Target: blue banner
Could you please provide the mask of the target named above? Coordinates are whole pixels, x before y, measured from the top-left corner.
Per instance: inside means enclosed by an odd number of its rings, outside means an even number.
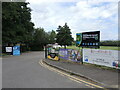
[[[14,56],[18,55],[17,56],[20,55],[20,46],[14,46],[13,49],[13,55],[16,55]]]

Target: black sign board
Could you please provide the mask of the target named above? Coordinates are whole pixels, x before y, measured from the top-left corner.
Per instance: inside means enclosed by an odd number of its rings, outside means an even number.
[[[55,58],[56,54],[54,53],[50,53],[50,57],[53,58]]]
[[[49,54],[51,58],[54,58],[59,55],[56,53],[51,53]]]
[[[82,47],[95,48],[99,48],[100,36],[100,31],[95,31],[93,32],[85,32],[81,33],[81,35],[82,38],[80,42],[81,42],[78,46],[78,43],[75,44],[79,47],[81,46]],[[80,34],[76,34],[76,35],[80,35]],[[80,41],[76,41],[78,42]]]

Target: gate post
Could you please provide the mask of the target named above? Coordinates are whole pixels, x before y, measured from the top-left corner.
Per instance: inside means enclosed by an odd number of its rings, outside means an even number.
[[[81,61],[83,65],[83,46],[81,51],[82,53],[82,60]]]
[[[47,59],[47,46],[45,46],[45,59]]]

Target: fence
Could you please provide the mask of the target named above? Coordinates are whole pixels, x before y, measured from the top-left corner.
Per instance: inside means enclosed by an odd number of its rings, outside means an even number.
[[[61,59],[68,60],[76,62],[82,62],[82,51],[80,50],[66,49],[60,48],[62,49],[57,49],[57,50],[51,47],[47,48],[45,50],[45,56],[47,59],[47,56],[50,56],[50,58],[54,58],[56,56],[60,57],[58,58]]]
[[[48,48],[47,50],[47,54],[50,55],[50,54],[54,56],[52,57],[56,57],[53,55],[56,55],[55,52],[56,54],[57,52],[57,56],[61,59],[68,60],[75,62],[80,62],[84,63],[82,62],[89,63],[98,65],[110,67],[118,69],[120,69],[120,61],[118,57],[118,53],[120,53],[120,51],[114,50],[108,50],[92,49],[88,49],[78,50],[68,49],[64,49],[62,48],[56,51],[56,50],[52,48]]]

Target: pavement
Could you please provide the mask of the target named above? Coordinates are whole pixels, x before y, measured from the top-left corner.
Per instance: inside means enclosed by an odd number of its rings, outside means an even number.
[[[83,64],[73,63],[67,61],[67,62],[63,60],[57,61],[50,60],[48,59],[44,59],[43,62],[56,68],[66,71],[71,73],[82,77],[90,80],[105,86],[109,88],[118,88],[120,84],[118,84],[119,80],[118,75],[119,77],[119,73],[118,70],[110,70],[102,69],[92,65],[87,64]]]

